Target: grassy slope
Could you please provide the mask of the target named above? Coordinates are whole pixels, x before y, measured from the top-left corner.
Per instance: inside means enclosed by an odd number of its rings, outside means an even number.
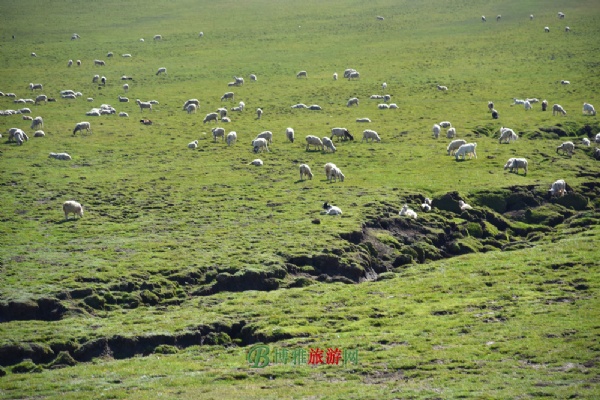
[[[467,1],[422,3],[406,2],[335,3],[309,2],[300,8],[285,2],[180,2],[165,10],[161,3],[128,3],[136,15],[121,11],[120,2],[59,2],[46,11],[24,3],[1,5],[2,38],[0,90],[25,97],[28,82],[43,82],[47,94],[56,98],[60,89],[72,88],[96,99],[91,104],[81,100],[31,108],[45,119],[46,140],[33,140],[19,148],[3,143],[0,156],[3,213],[0,240],[3,277],[0,293],[3,299],[21,299],[56,294],[66,289],[91,286],[81,279],[92,276],[109,283],[122,279],[161,281],[156,272],[211,269],[274,268],[283,262],[281,255],[318,252],[341,233],[355,230],[373,210],[363,204],[401,204],[405,195],[415,192],[431,196],[459,188],[466,196],[472,191],[527,184],[549,185],[558,175],[574,186],[590,178],[576,177],[579,170],[598,172],[598,164],[580,149],[572,159],[554,156],[555,140],[520,140],[516,145],[500,146],[494,137],[478,138],[479,160],[460,164],[445,156],[446,140],[430,140],[430,126],[439,120],[451,119],[460,136],[475,140],[471,130],[480,125],[496,131],[501,124],[525,133],[561,121],[567,128],[597,121],[580,115],[582,101],[599,104],[593,88],[598,82],[597,6],[592,2],[520,2],[502,6],[489,2],[478,7]],[[119,332],[142,333],[183,328],[196,319],[198,300],[193,298],[169,312],[169,319],[155,318],[152,308],[109,314],[99,331],[91,334],[89,328],[98,325],[98,317],[70,318],[57,324],[12,322],[0,325],[3,338],[33,340],[92,337]],[[256,72],[259,81],[234,90],[249,110],[234,117],[230,129],[238,131],[239,144],[231,148],[210,142],[210,128],[201,124],[202,115],[218,107],[232,75],[246,76]],[[380,144],[344,143],[335,156],[303,151],[304,134],[326,135],[332,126],[346,126],[357,135],[364,127],[353,120],[368,115],[384,141]],[[120,75],[135,76],[128,97],[159,100],[152,127],[139,126],[135,104],[119,104],[115,98],[122,93]],[[127,120],[111,117],[92,120],[94,134],[83,137],[69,135],[74,123],[84,119],[88,108],[107,102],[132,116]],[[263,169],[248,168],[245,164],[254,158],[247,144],[260,130],[271,129],[277,137]],[[536,107],[531,113],[510,105],[512,97],[538,97],[562,104],[569,112],[568,118],[555,118]],[[246,296],[271,297],[274,305],[286,292],[217,295],[242,304],[203,315],[208,323],[252,300]],[[203,358],[204,348],[171,357],[189,393],[193,393],[197,374],[187,374],[190,353]],[[59,204],[72,197],[86,204],[86,217],[76,223],[63,223]],[[379,111],[369,99],[385,80],[400,110]],[[507,157],[526,156],[533,166],[528,177],[505,174],[501,169]],[[345,217],[312,225],[322,200],[330,200],[344,209]],[[320,166],[333,160],[349,178],[344,184],[326,184]],[[360,82],[331,81],[331,74],[351,66],[362,72]],[[226,357],[223,349],[210,349],[216,357],[247,372],[236,348]],[[366,376],[348,372],[345,379],[358,382],[380,370],[376,357],[365,362]],[[297,182],[297,164],[307,161],[317,174],[312,182]],[[189,116],[178,109],[190,97],[200,98],[202,106],[198,115]],[[413,391],[426,397],[435,391],[425,383],[433,377],[416,375]],[[43,13],[44,36],[23,22],[29,14]],[[74,155],[73,163],[58,163],[45,158],[49,151],[66,151]],[[323,105],[325,111],[313,113],[288,108],[298,102]],[[450,260],[433,264],[432,271],[459,269],[464,261]],[[244,318],[271,313],[279,320],[281,312],[265,303],[266,310],[242,312]],[[502,119],[496,124],[485,111],[488,99],[494,101]],[[319,285],[318,290],[330,296],[357,288]],[[96,73],[108,76],[110,85],[100,91],[90,81]],[[586,361],[575,345],[569,356],[552,358],[555,364],[568,360]],[[12,117],[0,120],[4,131],[11,126],[28,127],[25,121]],[[285,143],[282,133],[287,126],[295,127],[298,143]],[[421,336],[415,335],[419,353],[434,357]],[[367,303],[372,284],[361,286],[358,304]],[[408,356],[386,349],[379,363]],[[306,369],[300,376],[308,395],[315,387],[304,378],[316,376]],[[345,100],[356,95],[362,100],[358,109],[346,109]],[[529,359],[515,357],[517,344],[510,340],[510,364]],[[537,313],[535,305],[516,308],[515,315]],[[510,319],[517,325],[503,328],[528,330],[529,321]],[[200,137],[201,151],[187,151],[185,145]],[[402,315],[426,315],[430,310],[416,306]],[[385,318],[394,334],[407,324]],[[296,80],[293,75],[302,68],[310,72],[308,81]],[[382,334],[365,323],[359,331],[368,336]],[[81,68],[65,68],[69,58],[85,61]],[[263,119],[256,121],[252,110],[260,106],[266,110]],[[95,58],[108,60],[105,69],[91,67]],[[510,252],[501,266],[520,265]],[[414,321],[418,331],[431,324],[430,318]],[[266,319],[259,321],[266,331],[279,324]],[[471,256],[475,266],[494,254]],[[170,75],[156,78],[155,70],[167,66]],[[14,108],[11,100],[0,97],[0,108]],[[451,88],[447,95],[434,89],[438,82]],[[512,396],[511,387],[498,388],[499,396]],[[305,289],[305,304],[312,308],[311,289]],[[582,264],[595,257],[593,249],[587,249]],[[353,305],[351,313],[366,315],[369,311]],[[568,22],[556,19],[558,9],[567,13]],[[464,390],[472,395],[474,383],[466,379]],[[114,362],[126,368],[143,360]],[[74,20],[67,11],[76,7],[82,10]],[[166,38],[158,44],[150,39],[158,32]],[[441,375],[445,386],[458,375]],[[81,41],[68,40],[74,31],[83,36]],[[404,290],[412,296],[421,293],[408,285]],[[562,24],[571,24],[571,35],[562,32]],[[112,363],[78,369],[112,368]],[[503,14],[501,24],[490,20],[495,14]],[[19,392],[20,377],[9,377]],[[567,88],[556,83],[561,79],[572,80]],[[543,35],[545,25],[552,26],[552,35]],[[481,24],[479,15],[486,14],[490,22]],[[375,20],[374,15],[386,15],[384,23]],[[109,50],[117,55],[113,60],[104,57]],[[575,341],[589,347],[591,338]],[[118,56],[126,52],[134,54],[130,60]],[[304,303],[291,301],[290,311]],[[471,359],[487,353],[473,350]],[[229,383],[214,390],[232,390]],[[339,347],[355,343],[340,339]],[[523,250],[526,261],[534,250]],[[457,301],[452,295],[437,301]],[[433,272],[423,279],[440,279]],[[501,384],[491,380],[489,390]],[[465,284],[458,275],[454,285]],[[37,379],[27,375],[23,384]],[[487,296],[487,291],[466,298]],[[505,361],[500,357],[490,369]],[[126,322],[139,319],[141,326]]]

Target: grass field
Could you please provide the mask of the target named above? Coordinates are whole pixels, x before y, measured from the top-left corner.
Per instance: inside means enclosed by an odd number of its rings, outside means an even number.
[[[600,106],[599,4],[594,1],[360,1],[296,2],[285,0],[140,2],[57,0],[47,4],[0,1],[0,91],[28,99],[42,93],[57,100],[46,104],[16,104],[13,97],[0,97],[0,110],[31,108],[31,116],[43,116],[45,137],[37,138],[21,115],[0,116],[0,398],[588,398],[598,398],[599,361],[598,272],[600,165],[580,139],[600,133],[598,117],[581,114],[583,101]],[[335,366],[274,362],[273,357],[318,348],[344,350],[359,357]],[[477,144],[477,158],[460,162],[445,153],[449,138],[433,139],[430,127],[443,120],[451,121],[459,137]],[[337,152],[306,151],[305,135],[327,136],[337,126],[347,127],[356,140],[336,143]],[[512,99],[535,98],[564,106],[567,116],[554,116],[536,103],[529,112]],[[257,342],[270,346],[271,365],[255,369],[246,357]],[[244,112],[229,112],[232,123],[202,123],[204,114],[245,102]],[[275,134],[269,153],[253,154],[250,140],[266,129]],[[65,221],[60,205],[71,198],[85,205],[84,218]],[[237,143],[229,147],[211,136],[215,125],[238,133]],[[503,170],[509,157],[528,158],[528,175]],[[107,103],[130,116],[86,116],[86,111]],[[322,168],[332,161],[346,174],[345,182],[328,182]],[[9,127],[22,128],[31,138],[20,147],[6,139]],[[546,194],[556,179],[565,179],[570,193],[559,199]],[[498,144],[500,126],[511,127],[521,138],[512,144]],[[379,110],[372,94],[389,94],[399,109]],[[342,208],[342,217],[319,215],[325,200]],[[556,147],[568,139],[577,145],[572,157],[555,152]],[[397,216],[405,202],[420,213],[416,221]],[[188,115],[181,107],[188,98],[200,99],[199,112]],[[363,129],[378,131],[381,143],[361,143]],[[298,166],[307,162],[315,175],[312,180],[299,180]],[[159,101],[152,112],[141,112],[134,99]],[[79,121],[91,121],[93,133],[71,134]],[[322,112],[290,108],[298,103],[321,105]],[[48,159],[49,152],[68,152],[73,161]],[[360,71],[360,80],[342,79],[346,67]],[[431,214],[419,210],[425,196],[434,200]],[[78,99],[61,99],[60,90],[81,91]],[[475,210],[461,213],[456,200],[465,199]],[[492,100],[501,118],[492,120],[487,103]],[[295,128],[294,144],[284,139],[287,126]],[[228,87],[234,76],[244,76],[244,86]],[[91,81],[95,74],[108,78],[105,87]],[[43,91],[30,92],[29,83],[43,83]],[[235,93],[234,102],[219,100],[229,90]],[[359,97],[359,107],[345,106],[350,97]],[[259,156],[265,163],[261,168],[248,163]],[[66,67],[69,59],[83,61],[81,66]],[[369,125],[354,122],[363,116],[373,120]],[[193,139],[200,142],[196,151],[186,147]],[[307,70],[308,79],[295,78],[300,70]],[[94,59],[107,61],[104,67],[94,66]],[[162,66],[169,74],[155,75]]]

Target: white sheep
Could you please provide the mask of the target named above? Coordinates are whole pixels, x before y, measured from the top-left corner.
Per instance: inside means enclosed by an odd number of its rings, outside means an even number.
[[[504,170],[509,169],[512,174],[513,170],[514,169],[517,174],[518,174],[519,167],[520,168],[524,169],[525,176],[527,174],[528,170],[528,161],[524,158],[510,158],[507,162],[504,167]]]
[[[188,148],[192,149],[196,149],[198,146],[198,140],[195,140],[189,143],[188,144]]]
[[[347,101],[347,107],[354,105],[358,106],[359,104],[359,99],[355,97],[351,98]]]
[[[468,204],[462,200],[459,200],[458,204],[461,211],[470,210],[472,210],[472,207]]]
[[[289,141],[293,143],[294,141],[295,136],[294,129],[290,127],[287,128],[285,133],[286,137]]]
[[[458,139],[449,143],[449,145],[447,147],[447,154],[450,155],[454,155],[454,154],[462,145],[466,144],[466,141],[463,139]]]
[[[151,112],[152,110],[152,104],[149,102],[142,102],[141,100],[137,99],[136,102],[140,108],[140,110],[142,113],[144,109],[149,109]]]
[[[357,117],[356,122],[363,123],[369,123],[372,121],[368,118],[364,117],[365,118],[358,118]]]
[[[438,138],[441,131],[441,129],[440,125],[436,124],[434,124],[432,130],[434,138]]]
[[[477,143],[468,143],[460,146],[458,150],[456,151],[455,156],[456,160],[458,160],[461,155],[464,160],[468,154],[471,159],[473,155],[477,159],[476,150]]]
[[[323,211],[321,211],[321,214],[330,215],[342,215],[342,211],[339,207],[330,205],[326,201],[323,205]]]
[[[272,144],[272,141],[273,135],[271,131],[264,131],[262,132],[256,136],[257,140],[259,138],[263,138],[268,141],[269,144]]]
[[[559,150],[561,150],[563,154],[563,156],[566,151],[569,155],[572,155],[574,151],[575,147],[574,143],[570,141],[566,141],[556,148],[556,150],[557,154]]]
[[[49,158],[53,158],[59,160],[72,160],[72,157],[67,153],[55,153],[51,152],[50,154],[49,152]]]
[[[446,133],[447,138],[454,138],[456,135],[456,129],[453,127],[452,127],[447,130],[447,135]]]
[[[554,182],[549,190],[550,195],[554,196],[555,195],[561,197],[567,193],[566,188],[566,182],[561,179]]]
[[[441,128],[450,128],[452,126],[451,122],[447,121],[443,121],[438,124],[438,126],[439,124]]]
[[[197,105],[192,103],[191,103],[186,106],[186,110],[188,114],[195,113],[196,113],[197,109]]]
[[[560,113],[561,114],[564,116],[565,115],[567,115],[567,113],[562,106],[558,104],[554,104],[553,107],[553,116]]]
[[[331,133],[332,133],[330,138],[332,141],[335,136],[341,137],[342,140],[354,140],[354,138],[346,128],[334,127],[336,128],[332,128]]]
[[[207,114],[203,120],[203,123],[210,122],[208,121],[213,121],[218,122],[219,118],[219,114],[215,112]]]
[[[167,73],[167,69],[164,67],[160,67],[157,71],[156,75],[158,75],[164,73],[165,75],[169,75]]]
[[[252,144],[254,153],[256,153],[261,152],[265,150],[269,152],[267,140],[263,138],[259,138],[254,140],[253,140],[251,144]]]
[[[500,134],[499,143],[505,142],[508,143],[518,140],[518,135],[511,129],[503,127],[501,127],[500,130]]]
[[[227,145],[230,146],[236,142],[237,140],[237,133],[234,131],[230,131],[232,132],[229,132],[226,138]]]
[[[323,144],[320,138],[317,137],[312,135],[308,135],[305,139],[307,143],[306,147],[306,151],[308,151],[311,145],[316,147],[321,150],[325,150],[323,148]]]
[[[583,114],[587,114],[595,116],[596,115],[596,111],[593,105],[588,103],[583,103],[583,111],[582,109]]]
[[[410,218],[417,219],[417,213],[406,204],[404,204],[399,213],[400,216],[406,216]]]
[[[227,92],[221,97],[221,101],[226,100],[234,100],[234,92]]]
[[[38,127],[38,126],[43,127],[43,120],[41,116],[36,116],[32,121],[31,127],[29,128],[34,129]]]
[[[381,142],[381,139],[377,132],[372,130],[371,130],[368,129],[363,131],[363,137],[361,141],[361,142],[365,140],[366,140],[367,144],[369,141],[370,138],[371,142],[375,141],[377,142]]]
[[[303,176],[307,176],[310,181],[313,177],[313,173],[311,171],[310,167],[306,164],[302,164],[299,166],[300,172],[300,180],[303,180]]]
[[[336,151],[336,148],[330,138],[325,136],[325,137],[322,138],[322,142],[324,147],[324,151],[330,150],[332,153]]]
[[[221,127],[216,127],[212,129],[212,133],[214,141],[215,142],[216,142],[218,137],[220,137],[222,141],[225,139],[225,129]]]
[[[65,219],[69,220],[68,219],[68,214],[74,214],[79,216],[80,218],[83,217],[84,211],[83,206],[79,203],[75,201],[71,200],[67,201],[65,201],[62,206],[63,211],[65,215]]]
[[[307,72],[305,71],[299,71],[296,75],[297,79],[298,78],[302,77],[307,78]]]

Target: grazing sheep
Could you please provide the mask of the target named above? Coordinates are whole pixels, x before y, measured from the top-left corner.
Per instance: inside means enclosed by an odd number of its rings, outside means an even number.
[[[296,104],[292,106],[290,107],[292,108],[307,108],[309,107],[302,103],[298,103],[300,104]]]
[[[544,29],[545,32],[548,33],[550,32],[550,29],[547,25]]]
[[[307,176],[310,181],[313,177],[313,173],[311,171],[310,167],[306,164],[302,164],[299,166],[300,172],[300,180],[303,180],[303,176]]]
[[[45,132],[41,130],[39,130],[34,133],[34,137],[45,137]]]
[[[454,155],[454,154],[462,145],[466,144],[466,141],[462,139],[458,139],[449,143],[449,145],[447,147],[447,154],[450,155]]]
[[[355,122],[364,123],[369,123],[372,121],[368,118],[359,118],[355,120],[357,121]]]
[[[333,75],[333,80],[338,80],[338,75],[336,71]]]
[[[219,114],[215,112],[207,114],[203,120],[203,124],[204,123],[211,121],[215,121],[215,123],[218,122],[219,118]]]
[[[445,128],[450,128],[452,126],[450,122],[448,121],[443,121],[439,123],[440,127]]]
[[[196,149],[198,146],[198,140],[195,140],[193,141],[188,144],[188,148],[192,149]]]
[[[591,142],[588,138],[584,138],[583,137],[582,142],[583,145],[588,147],[591,146]]]
[[[564,196],[567,193],[566,188],[566,182],[561,179],[554,182],[549,190],[549,194],[552,196],[556,195],[560,197]]]
[[[289,141],[293,143],[294,141],[295,136],[294,129],[290,127],[287,128],[285,133],[286,137]]]
[[[328,215],[342,215],[342,211],[339,207],[335,206],[333,206],[325,202],[323,205],[323,211],[321,211],[321,214]]]
[[[43,127],[43,120],[41,116],[36,116],[32,121],[31,127],[29,128],[34,129],[38,127],[38,126]]]
[[[434,138],[438,138],[441,131],[441,127],[437,124],[434,124],[432,130]]]
[[[218,137],[222,138],[222,142],[225,138],[225,129],[221,127],[216,127],[212,129],[212,133],[214,141],[215,142],[216,142]]]
[[[472,207],[468,204],[462,200],[459,200],[458,204],[462,212],[463,211],[468,210],[472,210]]]
[[[88,122],[85,121],[77,123],[73,131],[73,135],[75,135],[78,131],[82,131],[84,129],[89,133],[91,133],[91,124]]]
[[[256,159],[252,161],[248,164],[252,165],[257,166],[262,166],[264,164],[262,160],[260,159]]]
[[[151,120],[147,119],[141,119],[140,122],[141,123],[144,125],[151,125],[154,123]]]
[[[441,91],[448,91],[448,90],[447,86],[445,86],[437,85],[437,89]]]
[[[49,152],[49,158],[53,158],[59,160],[72,160],[72,157],[67,153],[55,153],[51,152],[50,154]]]
[[[157,71],[156,75],[160,75],[158,74],[165,73],[163,74],[168,75],[167,73],[167,69],[164,67],[160,67]]]
[[[574,151],[575,147],[574,143],[570,141],[566,141],[556,148],[556,152],[558,153],[560,149],[561,150],[563,155],[564,155],[566,151],[569,155],[572,155]]]
[[[310,110],[322,110],[322,107],[318,105],[314,104],[315,105],[311,105],[307,107]]]
[[[322,142],[324,146],[324,151],[331,150],[332,154],[333,153],[336,151],[336,148],[330,138],[325,136],[325,137],[322,138]]]
[[[347,103],[347,107],[354,105],[358,106],[359,104],[359,99],[355,97],[351,98],[350,98]]]
[[[317,149],[324,150],[323,145],[321,139],[317,137],[312,135],[308,135],[305,139],[307,143],[306,147],[306,151],[308,151],[311,145],[317,147]]]
[[[562,106],[558,104],[554,104],[553,107],[553,116],[560,113],[561,114],[564,116],[568,114],[567,113],[563,108]]]
[[[256,138],[263,138],[268,141],[269,144],[272,144],[272,141],[273,135],[271,131],[264,131],[259,134],[258,134]]]
[[[252,144],[254,153],[257,153],[265,150],[269,152],[267,140],[263,138],[260,138],[253,140],[251,144]]]
[[[518,140],[518,135],[511,129],[503,127],[501,127],[500,130],[500,134],[499,143],[505,142],[508,143]]]
[[[152,104],[149,102],[143,102],[138,99],[137,98],[136,102],[140,108],[140,110],[142,113],[144,109],[149,109],[151,112],[152,110]]]
[[[234,92],[227,92],[221,97],[221,101],[226,100],[234,100]]]
[[[377,142],[381,142],[381,139],[377,132],[368,129],[363,131],[363,137],[361,141],[361,142],[365,140],[366,140],[367,144],[369,141],[370,138],[371,142],[375,141]]]
[[[74,214],[79,216],[80,218],[83,217],[84,210],[82,205],[76,201],[70,200],[69,201],[65,201],[62,206],[63,211],[65,215],[65,219],[68,220],[68,214]]]
[[[354,140],[354,138],[346,128],[332,128],[331,132],[332,134],[330,138],[332,141],[335,135],[342,138],[342,140]]]
[[[191,103],[187,105],[186,110],[188,114],[195,113],[196,113],[197,109],[197,105],[192,103]]]
[[[548,104],[547,100],[543,100],[541,104],[542,110],[542,111],[546,111],[548,106]]]
[[[588,103],[583,103],[583,111],[582,109],[583,114],[593,115],[594,116],[596,115],[596,111],[593,105]],[[36,101],[37,103],[37,98]]]
[[[476,150],[477,143],[468,143],[460,146],[456,152],[455,153],[455,157],[457,161],[461,155],[464,160],[468,154],[471,159],[473,155],[477,159]]]
[[[237,140],[237,133],[234,131],[230,131],[232,132],[229,132],[226,138],[227,145],[230,146],[236,142]]]
[[[307,72],[305,71],[301,71],[297,73],[296,77],[298,78],[302,77],[307,78]]]
[[[252,82],[253,81],[257,81],[257,75],[253,74],[250,74],[249,76]]]
[[[447,138],[454,138],[456,135],[456,129],[453,127],[452,127],[447,130],[447,135],[446,133]]]
[[[106,65],[105,61],[101,60],[94,60],[94,65],[97,66],[104,66]]]
[[[257,119],[261,119],[263,112],[264,111],[260,108],[257,108],[256,112],[257,118]]]
[[[528,171],[528,161],[524,158],[510,158],[507,162],[504,167],[504,170],[509,169],[512,174],[513,170],[513,168],[518,175],[518,173],[519,168],[525,169],[524,170],[524,174],[526,175]]]
[[[406,204],[404,204],[399,213],[400,216],[406,216],[410,218],[417,219],[417,213]]]

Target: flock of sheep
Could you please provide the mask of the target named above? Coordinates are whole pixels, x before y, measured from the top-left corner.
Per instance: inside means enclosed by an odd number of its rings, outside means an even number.
[[[446,138],[453,139],[446,148],[448,155],[454,155],[455,159],[477,158],[476,149],[478,143],[468,143],[462,139],[455,139],[457,132],[448,120],[433,125],[432,129],[434,138],[439,138],[442,128],[446,129]],[[343,141],[351,141],[355,139],[346,127],[336,127],[331,129],[331,135],[320,138],[314,135],[306,135],[306,151],[310,151],[311,147],[318,151],[335,153],[337,149],[334,140]],[[205,115],[203,122],[231,122],[228,112],[243,112],[246,104],[241,100],[237,105],[230,108],[222,107]],[[250,142],[253,153],[269,152],[269,147],[273,142],[273,133],[269,131],[262,131]],[[236,144],[238,136],[236,131],[227,132],[223,127],[216,127],[211,130],[214,143],[219,139],[231,146]],[[524,158],[513,157],[506,162],[504,169],[518,174],[519,168],[527,175],[529,162]],[[15,104],[37,104],[57,101],[41,93],[33,99],[18,99],[14,93],[0,93],[0,95],[15,98]],[[325,165],[325,175],[328,182],[344,182],[345,176],[335,164],[330,162]],[[71,200],[63,203],[63,209],[66,219],[70,213],[83,217],[83,206],[75,201]],[[12,127],[9,131],[9,140],[21,145],[30,138],[22,129]],[[397,105],[390,102],[391,98],[389,94],[380,95],[374,94],[369,99],[384,101],[376,105],[378,109],[398,109]],[[108,104],[104,104],[97,108],[93,108],[85,115],[98,117],[102,115],[116,114],[116,109]],[[512,129],[500,127],[499,143],[510,143],[517,140],[518,136]],[[381,142],[381,136],[373,129],[364,129],[361,142]],[[199,99],[188,99],[182,107],[189,114],[195,114],[200,107]],[[566,193],[564,180],[553,182],[550,194],[562,196]],[[143,101],[137,98],[136,102],[141,112],[153,110],[153,105],[159,104],[157,100]],[[309,164],[303,163],[299,165],[300,173],[300,180],[314,178]],[[92,132],[90,122],[84,121],[76,124],[73,130],[73,136],[78,132]],[[70,90],[62,90],[59,95],[64,99],[75,99],[83,96],[81,92]],[[526,110],[530,110],[539,99],[527,99],[521,100],[515,98],[513,104],[522,104]],[[571,155],[575,147],[574,143],[569,141],[561,144],[556,150]],[[360,79],[360,73],[351,67],[343,72],[343,77],[349,80]],[[28,114],[32,112],[27,107],[16,110],[0,110],[1,115]],[[330,215],[342,215],[341,210],[337,207],[324,203],[324,213]],[[405,204],[398,214],[411,218],[417,218],[417,213]],[[322,110],[322,106],[316,105],[294,104],[292,108],[297,109]],[[234,80],[228,83],[228,87],[239,87],[244,85],[244,77],[233,76]],[[23,115],[23,119],[32,119],[31,130],[43,125],[42,117],[33,118]],[[583,113],[595,116],[597,112],[592,104],[583,103]],[[60,160],[72,160],[68,153],[50,153],[49,157]],[[295,133],[293,128],[288,127],[285,132],[285,137],[289,142],[294,143]],[[346,107],[358,107],[360,102],[359,97],[352,97],[346,101]],[[226,92],[219,98],[223,102],[235,100],[235,92]],[[91,82],[106,86],[107,80],[105,76],[95,75]],[[558,104],[552,106],[553,115],[566,115],[564,108]],[[31,82],[27,88],[32,92],[43,89],[43,84]],[[426,212],[431,211],[431,200],[426,199],[420,208]],[[493,118],[498,119],[498,113],[494,108],[493,102],[489,102],[488,107]],[[308,72],[304,69],[296,74],[296,78],[308,79]],[[198,149],[199,140],[193,140],[186,146],[191,149]],[[99,68],[107,65],[104,60],[97,59],[92,63]],[[155,75],[167,75],[167,68],[159,67]],[[264,111],[260,107],[256,109],[256,118],[261,119]],[[250,164],[258,166],[265,165],[261,159],[255,159]],[[460,210],[467,210],[472,207],[461,200]],[[436,85],[437,89],[444,92],[448,91],[448,86]],[[356,122],[370,123],[370,118],[358,118]],[[120,103],[129,102],[127,97],[117,96]],[[250,81],[254,82],[258,80],[256,74],[249,74]],[[543,112],[547,109],[548,104],[546,100],[541,102]],[[44,137],[43,131],[36,131],[34,137]],[[152,124],[151,120],[143,119],[139,121],[146,125]],[[122,85],[125,94],[129,89],[129,83]],[[79,34],[73,34],[71,40],[80,40]],[[155,35],[153,40],[162,41],[162,35]],[[595,143],[600,143],[600,132],[595,137]],[[587,138],[582,143],[588,147],[591,143]],[[131,77],[123,75],[120,80],[131,80]],[[120,112],[119,116],[128,118],[128,113]],[[74,64],[73,60],[69,60],[66,67],[70,67]],[[388,84],[384,82],[380,87],[385,91]],[[570,81],[562,80],[560,84],[569,85]],[[132,54],[126,53],[121,56],[128,59]],[[339,79],[336,71],[333,75],[334,80]],[[81,60],[77,60],[75,65],[82,66]],[[107,57],[113,57],[113,52],[108,52]],[[564,18],[564,14],[559,13],[560,19]],[[198,37],[203,37],[202,31]]]

